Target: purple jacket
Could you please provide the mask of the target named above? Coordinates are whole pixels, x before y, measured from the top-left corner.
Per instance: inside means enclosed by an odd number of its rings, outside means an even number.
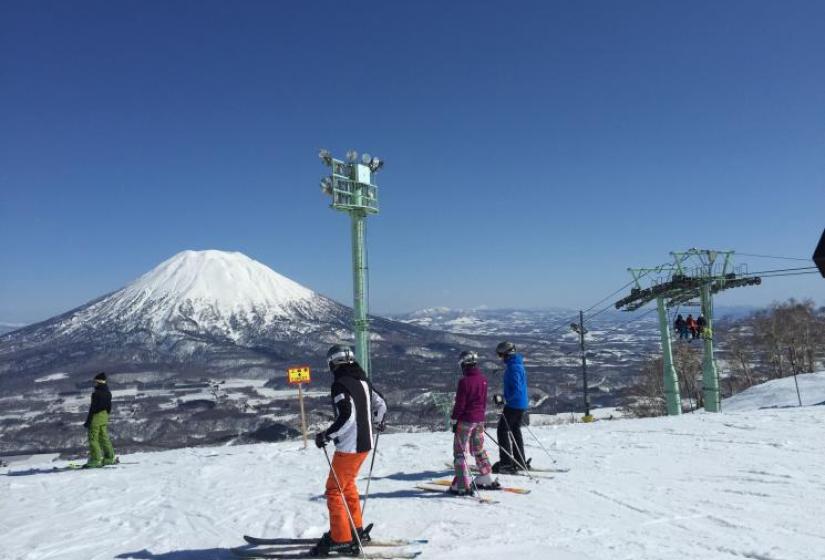
[[[459,380],[453,411],[451,415],[452,419],[465,422],[483,422],[485,418],[487,395],[487,379],[478,367],[474,366],[464,370],[462,379]]]

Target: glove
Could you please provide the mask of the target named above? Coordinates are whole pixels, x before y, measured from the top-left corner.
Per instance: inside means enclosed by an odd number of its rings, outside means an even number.
[[[453,434],[455,434],[457,429],[457,422],[453,421],[451,424],[451,430]]]
[[[500,394],[496,394],[492,397],[496,405],[500,407],[501,406],[503,406],[504,402],[504,397]]]
[[[386,421],[382,419],[376,428],[376,430],[380,433],[384,432],[386,428]]]
[[[90,423],[91,422],[87,421],[85,423],[84,421],[83,427],[88,430],[90,427]]]
[[[319,432],[315,437],[315,443],[318,448],[324,448],[329,440],[328,436],[327,436],[326,432]]]

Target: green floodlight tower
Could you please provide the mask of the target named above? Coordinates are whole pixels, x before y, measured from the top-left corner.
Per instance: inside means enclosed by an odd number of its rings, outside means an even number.
[[[352,149],[346,153],[346,161],[334,159],[329,151],[322,149],[319,153],[319,157],[325,165],[331,169],[331,175],[321,179],[321,191],[332,198],[330,207],[336,210],[348,213],[351,218],[354,312],[353,326],[356,349],[356,358],[369,377],[370,374],[369,330],[368,311],[368,265],[366,255],[366,216],[378,213],[378,188],[373,182],[373,175],[384,166],[384,161],[365,153],[358,162],[358,153]]]

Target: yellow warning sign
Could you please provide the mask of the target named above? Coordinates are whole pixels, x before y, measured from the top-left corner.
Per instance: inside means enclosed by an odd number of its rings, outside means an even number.
[[[296,384],[309,383],[311,379],[310,376],[310,366],[295,366],[297,367],[288,368],[288,384]]]

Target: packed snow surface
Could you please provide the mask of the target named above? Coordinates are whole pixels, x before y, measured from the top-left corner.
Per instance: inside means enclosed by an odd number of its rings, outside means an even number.
[[[537,466],[568,466],[570,471],[536,483],[522,477],[501,477],[505,483],[530,488],[530,495],[487,492],[500,503],[493,505],[414,490],[416,482],[450,476],[444,462],[451,459],[452,437],[450,432],[382,435],[365,515],[367,522],[375,522],[374,537],[428,538],[421,559],[517,559],[590,560],[700,558],[704,559],[821,560],[825,555],[825,532],[821,529],[825,496],[825,454],[822,448],[825,407],[814,406],[564,425],[531,428],[556,461],[554,465],[527,432],[528,452]],[[327,514],[322,492],[328,467],[321,451],[311,446],[304,451],[298,441],[233,447],[184,449],[124,456],[119,467],[86,471],[52,471],[53,463],[14,463],[0,475],[0,558],[19,560],[99,560],[120,559],[197,560],[234,558],[230,548],[245,545],[241,535],[315,537],[327,529]]]
[[[794,376],[774,380],[752,387],[734,396],[723,401],[723,411],[735,411],[754,410],[762,408],[785,407],[799,406],[801,401],[802,405],[810,405],[825,404],[825,371],[809,374],[798,374],[795,381]]]

